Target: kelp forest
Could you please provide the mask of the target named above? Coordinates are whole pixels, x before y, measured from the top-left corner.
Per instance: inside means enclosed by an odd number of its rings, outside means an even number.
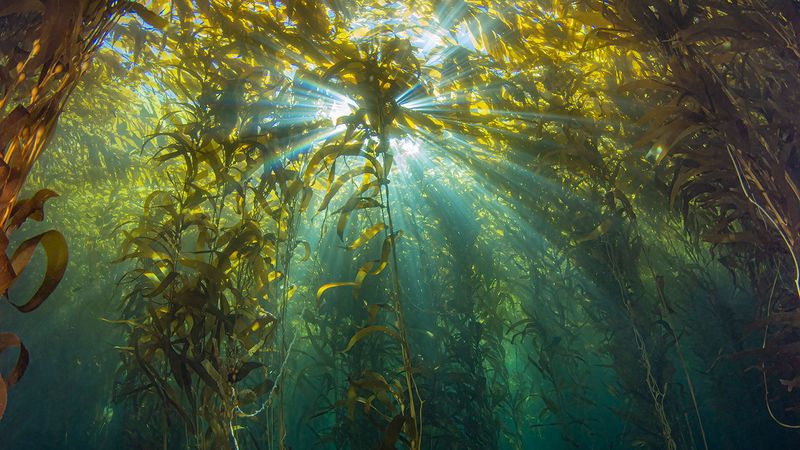
[[[800,1],[781,0],[0,0],[0,449],[438,450],[611,449],[800,449]]]

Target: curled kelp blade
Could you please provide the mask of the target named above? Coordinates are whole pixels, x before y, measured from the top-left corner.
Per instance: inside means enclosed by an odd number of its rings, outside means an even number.
[[[21,379],[25,372],[29,362],[29,354],[26,348],[22,343],[18,336],[12,333],[4,332],[0,334],[0,354],[9,349],[15,348],[19,348],[19,352],[16,363],[10,374],[5,379],[0,373],[0,420],[3,416],[7,405],[7,397],[8,399],[7,389],[15,384]]]
[[[40,286],[30,299],[21,305],[13,304],[20,312],[26,313],[36,309],[52,294],[64,276],[68,261],[68,253],[66,241],[61,233],[55,230],[51,230],[24,241],[16,250],[10,260],[13,272],[17,278],[24,270],[32,257],[35,250],[40,246],[44,249],[47,259],[47,263],[43,280]]]

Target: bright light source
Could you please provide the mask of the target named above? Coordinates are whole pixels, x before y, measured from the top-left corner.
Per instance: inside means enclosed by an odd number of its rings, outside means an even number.
[[[398,149],[400,150],[399,154],[401,154],[405,157],[412,157],[420,153],[420,144],[416,140],[409,138],[404,138],[399,140]]]
[[[338,119],[351,115],[355,111],[351,103],[347,101],[337,101],[333,103],[326,103],[321,106],[320,112],[320,116],[328,119],[336,125]]]
[[[390,140],[391,145],[394,157],[394,161],[398,168],[405,168],[413,161],[418,158],[421,153],[421,145],[418,140],[410,137],[402,137],[404,138]]]

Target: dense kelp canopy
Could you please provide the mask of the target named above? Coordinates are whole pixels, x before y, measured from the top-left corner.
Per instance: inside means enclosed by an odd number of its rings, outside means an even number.
[[[426,0],[422,1],[14,0],[0,5],[0,169],[4,259],[0,267],[0,448],[504,449],[637,448],[663,449],[792,448],[800,437],[798,275],[800,204],[799,120],[800,6],[792,0]]]

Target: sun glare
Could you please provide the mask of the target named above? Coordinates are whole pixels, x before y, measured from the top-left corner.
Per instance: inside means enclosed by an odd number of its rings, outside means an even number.
[[[352,105],[346,101],[338,101],[331,104],[324,104],[321,108],[320,112],[322,116],[330,120],[335,124],[339,118],[345,117],[353,113],[354,110]]]
[[[394,158],[394,163],[401,169],[405,168],[420,156],[421,152],[421,144],[418,139],[411,137],[404,137],[397,139],[393,139],[391,142]]]

